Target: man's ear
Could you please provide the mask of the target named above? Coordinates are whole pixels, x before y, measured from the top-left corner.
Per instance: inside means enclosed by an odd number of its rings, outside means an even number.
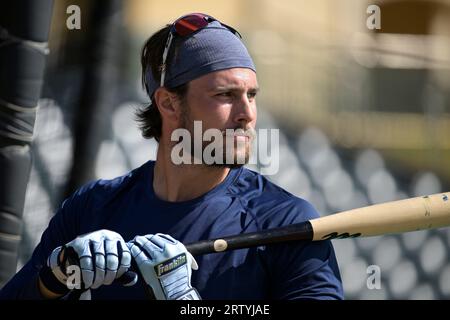
[[[165,87],[160,87],[155,91],[154,96],[155,101],[162,118],[175,121],[178,121],[179,115],[178,108],[179,108],[177,99],[175,95],[167,90]]]

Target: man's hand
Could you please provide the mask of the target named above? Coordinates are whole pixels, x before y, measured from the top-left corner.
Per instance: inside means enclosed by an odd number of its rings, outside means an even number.
[[[151,235],[137,236],[131,241],[127,243],[133,257],[145,281],[152,289],[157,300],[199,300],[201,299],[197,291],[191,285],[191,279],[192,269],[197,270],[198,266],[195,260],[182,243],[174,239],[170,235],[161,234]]]
[[[48,297],[55,297],[55,295],[48,294],[48,290],[58,296],[65,294],[70,290],[67,286],[67,275],[66,270],[68,266],[74,264],[79,266],[81,271],[81,285],[82,289],[95,289],[103,285],[110,285],[113,281],[121,276],[129,269],[131,262],[131,256],[127,245],[123,239],[118,233],[107,230],[100,230],[80,236],[63,246],[54,249],[40,273],[40,287],[42,292]],[[133,285],[137,279],[135,279],[127,285]]]

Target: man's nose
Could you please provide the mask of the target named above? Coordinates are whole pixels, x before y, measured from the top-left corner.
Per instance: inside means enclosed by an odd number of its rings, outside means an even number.
[[[246,124],[255,120],[256,118],[256,105],[254,99],[250,101],[247,95],[242,95],[242,96],[236,104],[235,108],[236,112],[234,117],[234,121],[238,123],[242,123]]]

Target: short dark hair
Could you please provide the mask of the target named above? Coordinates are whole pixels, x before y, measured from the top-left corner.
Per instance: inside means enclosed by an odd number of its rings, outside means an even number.
[[[151,104],[141,108],[136,111],[136,119],[142,132],[142,136],[147,139],[155,138],[158,142],[161,136],[162,124],[162,119],[154,98],[151,92],[149,92],[147,87],[146,72],[152,72],[153,77],[158,83],[161,77],[162,57],[165,45],[171,25],[168,25],[155,33],[145,42],[141,52],[142,80],[142,84],[151,100]],[[185,97],[188,89],[188,83],[172,88],[166,88],[171,92],[177,95],[182,101]],[[176,44],[173,43],[166,62],[169,66],[170,59],[173,54],[173,50],[176,50]]]

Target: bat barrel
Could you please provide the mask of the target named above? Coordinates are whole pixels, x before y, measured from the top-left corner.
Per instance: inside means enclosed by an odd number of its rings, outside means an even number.
[[[450,193],[442,193],[419,197],[373,205],[346,211],[316,219],[310,220],[314,231],[314,236],[313,240],[319,240],[363,236],[373,236],[394,233],[400,233],[428,229],[437,228],[450,225]]]

